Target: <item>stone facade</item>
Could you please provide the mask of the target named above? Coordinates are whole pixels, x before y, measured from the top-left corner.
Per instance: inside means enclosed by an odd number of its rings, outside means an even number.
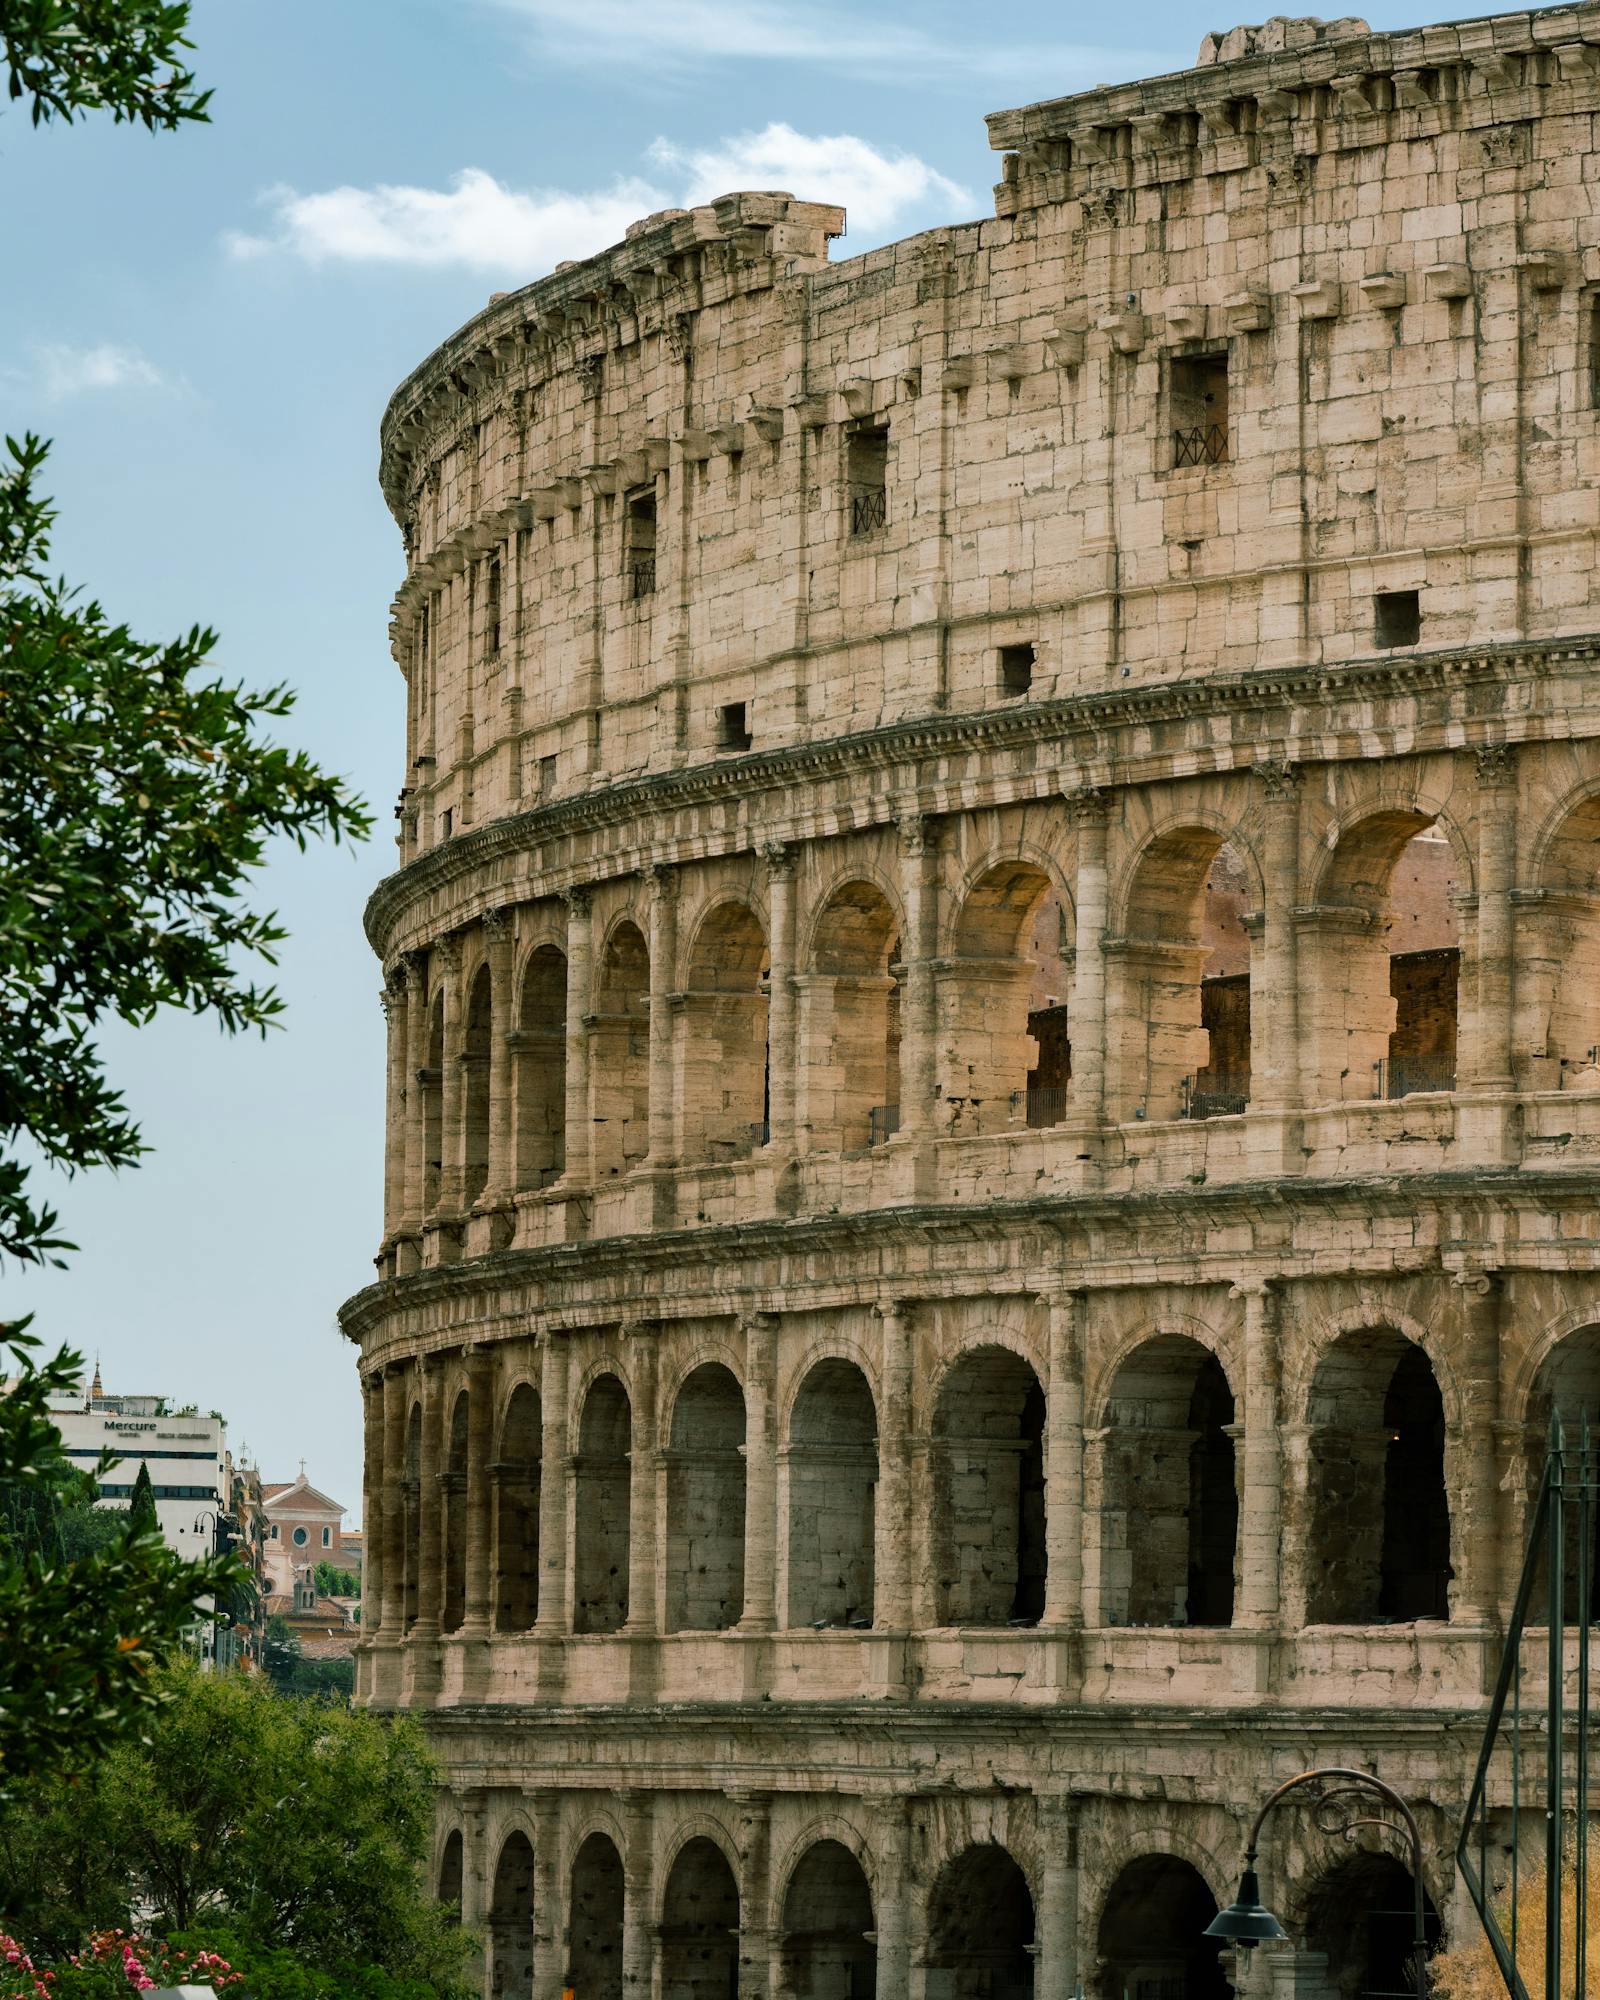
[[[485,1992],[695,2000],[715,1994],[1214,2000],[1224,1973],[1197,1933],[1233,1886],[1246,1816],[1272,1783],[1309,1762],[1367,1763],[1420,1802],[1434,1903],[1453,1917],[1451,1850],[1548,1411],[1600,1405],[1600,758],[1599,754],[1600,251],[1591,217],[1600,93],[1600,7],[1571,7],[1386,35],[1290,22],[1210,41],[1196,70],[995,116],[997,215],[829,265],[838,211],[755,192],[638,223],[621,246],[493,302],[403,384],[384,419],[382,477],[409,555],[392,629],[410,720],[399,861],[367,913],[387,981],[389,1130],[378,1281],[344,1308],[367,1399],[365,1700],[422,1711],[444,1767],[435,1880],[487,1939]],[[1404,1870],[1299,1818],[1274,1830],[1263,1869],[1307,1952],[1233,1973],[1248,1986],[1349,1996],[1394,1985]]]

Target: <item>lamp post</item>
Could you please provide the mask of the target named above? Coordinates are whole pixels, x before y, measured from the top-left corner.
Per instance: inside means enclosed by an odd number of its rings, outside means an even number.
[[[1427,1946],[1421,1836],[1414,1814],[1399,1792],[1369,1772],[1341,1767],[1322,1767],[1297,1774],[1275,1789],[1263,1803],[1250,1829],[1239,1891],[1235,1902],[1217,1915],[1203,1933],[1248,1951],[1260,1943],[1282,1939],[1287,1935],[1276,1916],[1261,1903],[1256,1861],[1262,1827],[1269,1814],[1290,1794],[1302,1788],[1314,1788],[1314,1818],[1323,1831],[1353,1838],[1359,1827],[1383,1827],[1408,1839],[1412,1866],[1415,1989],[1418,2000],[1425,1997]],[[1373,1794],[1399,1817],[1352,1810],[1352,1801],[1370,1802]]]
[[[194,1533],[203,1533],[207,1522],[211,1523],[214,1554],[224,1554],[233,1541],[233,1517],[218,1509],[201,1509],[195,1518]],[[220,1647],[221,1609],[219,1597],[213,1591],[211,1671],[220,1671]]]

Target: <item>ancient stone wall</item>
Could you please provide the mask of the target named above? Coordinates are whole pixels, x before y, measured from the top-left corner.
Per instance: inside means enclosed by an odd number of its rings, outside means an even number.
[[[434,1879],[486,1939],[486,1993],[803,1995],[1221,2000],[1222,1982],[1332,1994],[1391,1987],[1393,1871],[1300,1823],[1263,1859],[1312,1957],[1226,1968],[1196,1935],[1231,1888],[1246,1814],[1274,1781],[1315,1760],[1371,1765],[1423,1804],[1430,1897],[1455,1919],[1449,1852],[1549,1411],[1600,1411],[1600,775],[1595,584],[1599,255],[1587,209],[1600,95],[1600,7],[1571,7],[1379,36],[1348,20],[1230,34],[1192,71],[996,116],[997,216],[829,265],[838,211],[764,193],[646,220],[614,249],[493,302],[402,385],[384,423],[383,482],[408,546],[392,632],[410,718],[399,861],[367,912],[387,983],[389,1120],[378,1280],[344,1308],[366,1390],[368,1571],[362,1698],[422,1712],[445,1769]]]

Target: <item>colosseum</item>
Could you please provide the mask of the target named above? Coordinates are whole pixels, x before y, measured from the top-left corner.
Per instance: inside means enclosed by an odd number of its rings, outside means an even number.
[[[433,1884],[482,1939],[485,1994],[585,2000],[1225,2000],[1349,2000],[1404,1990],[1411,1874],[1379,1834],[1341,1841],[1303,1813],[1273,1823],[1261,1866],[1296,1943],[1234,1962],[1200,1934],[1235,1883],[1247,1819],[1271,1785],[1310,1763],[1370,1766],[1417,1803],[1436,1922],[1465,1921],[1450,1857],[1551,1407],[1600,1407],[1600,565],[1600,6],[1585,4],[1392,33],[1298,19],[1208,37],[1192,70],[994,114],[995,216],[830,262],[841,210],[765,191],[644,218],[615,247],[492,301],[400,386],[383,421],[382,482],[407,550],[391,628],[409,719],[396,865],[368,906],[388,1022],[385,1220],[375,1282],[342,1310],[364,1383],[371,1563],[361,1698],[420,1713],[443,1769]]]

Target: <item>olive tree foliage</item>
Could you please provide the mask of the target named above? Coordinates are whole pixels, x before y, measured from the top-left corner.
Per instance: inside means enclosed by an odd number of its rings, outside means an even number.
[[[92,111],[107,111],[117,122],[136,121],[153,131],[174,129],[183,122],[206,121],[210,92],[198,92],[183,59],[192,46],[185,36],[190,6],[161,0],[0,0],[0,45],[6,65],[8,98],[28,102],[33,123],[69,122]]]

